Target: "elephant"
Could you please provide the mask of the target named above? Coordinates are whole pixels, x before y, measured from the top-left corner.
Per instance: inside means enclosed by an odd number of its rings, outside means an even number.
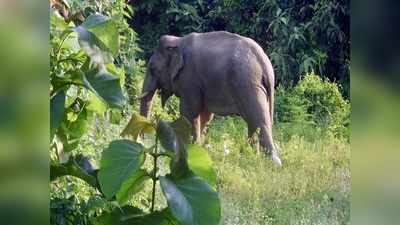
[[[259,129],[259,144],[264,153],[271,156],[274,163],[280,166],[282,165],[276,146],[273,141],[272,132],[274,105],[274,73],[272,65],[268,57],[260,46],[252,39],[236,34],[224,31],[216,31],[204,33],[191,33],[181,37],[169,35],[160,36],[159,42],[148,62],[146,75],[143,83],[140,106],[140,114],[147,118],[151,107],[152,99],[156,91],[159,91],[163,108],[169,96],[176,95],[180,100],[180,113],[189,120],[192,125],[192,134],[195,142],[200,142],[202,133],[205,127],[212,118],[214,114],[223,116],[232,115],[237,115],[244,119],[248,127],[248,136],[251,137]]]

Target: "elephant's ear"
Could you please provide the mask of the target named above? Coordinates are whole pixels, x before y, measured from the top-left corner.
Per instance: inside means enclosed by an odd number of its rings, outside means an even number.
[[[169,66],[169,73],[171,77],[171,81],[173,82],[176,79],[180,69],[183,67],[184,63],[183,55],[182,54],[181,50],[177,47],[170,47],[171,49],[171,58]]]
[[[170,60],[168,66],[168,71],[170,75],[171,79],[172,82],[176,79],[180,69],[184,66],[184,61],[182,53],[182,49],[180,49],[179,45],[181,41],[181,38],[179,37],[174,36],[170,35],[163,35],[160,39],[160,44],[162,48],[166,49],[170,58]]]

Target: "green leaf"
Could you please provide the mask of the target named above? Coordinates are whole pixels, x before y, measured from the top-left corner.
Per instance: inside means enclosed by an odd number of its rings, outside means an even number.
[[[99,181],[102,191],[107,198],[110,199],[120,190],[122,184],[134,173],[139,170],[145,159],[144,151],[144,147],[140,144],[129,140],[117,140],[110,143],[109,147],[103,151],[101,161],[101,168],[99,172]]]
[[[189,167],[194,173],[207,181],[212,187],[216,187],[217,180],[215,171],[213,168],[213,164],[211,159],[207,151],[203,148],[201,146],[192,144],[193,145],[189,145],[188,150],[188,161]]]
[[[119,109],[110,109],[107,113],[109,121],[111,122],[109,123],[115,124],[119,124],[122,118],[122,111]]]
[[[172,213],[178,221],[184,225],[215,225],[219,224],[221,214],[220,211],[220,203],[218,195],[204,180],[196,176],[190,176],[179,179],[175,179],[170,176],[164,176],[159,178],[163,192],[166,197],[168,205]]]
[[[144,213],[141,209],[131,206],[125,206],[121,208],[115,208],[113,211],[104,213],[100,216],[92,219],[92,222],[96,225],[121,225],[130,224],[127,222],[127,218],[140,216],[145,214]]]
[[[84,74],[83,79],[85,86],[111,107],[118,108],[122,108],[125,100],[122,91],[119,80],[120,79],[111,74],[104,69],[99,70],[93,69],[88,71]]]
[[[64,91],[60,90],[55,96],[51,98],[50,105],[50,137],[52,141],[53,137],[57,130],[60,125],[61,121],[62,121],[65,109],[65,98],[66,96]]]
[[[189,122],[183,117],[182,117],[171,123],[166,122],[161,120],[158,124],[157,129],[157,133],[161,144],[164,148],[169,154],[173,155],[178,151],[180,147],[185,147],[190,142],[191,132],[191,126]]]
[[[140,209],[130,206],[125,206],[120,209],[117,208],[110,212],[105,213],[99,217],[93,219],[94,225],[179,225],[169,212],[168,208],[161,211],[156,211],[152,213],[148,214],[144,214]]]
[[[102,116],[106,112],[107,108],[107,105],[102,101],[98,98],[96,96],[93,92],[89,92],[89,103],[87,107],[87,109],[92,111]]]
[[[127,220],[125,224],[144,225],[180,225],[176,220],[171,214],[169,209],[168,208],[161,211],[156,211],[154,212],[141,217],[132,218]]]
[[[164,149],[166,154],[173,158],[170,165],[171,172],[174,176],[178,177],[187,175],[190,171],[187,162],[187,145],[190,140],[190,123],[183,117],[171,123],[168,123],[164,121],[159,121],[157,129],[157,134],[159,138],[161,144]]]
[[[123,69],[121,68],[116,67],[115,64],[111,63],[110,63],[106,65],[107,71],[108,71],[112,74],[119,78],[120,80],[120,86],[123,87],[124,87],[125,83],[125,73]]]
[[[132,196],[133,195],[142,189],[145,182],[150,178],[147,173],[146,170],[141,169],[133,174],[123,183],[120,189],[116,194],[116,198],[119,204],[122,205],[126,203]]]
[[[87,170],[87,169],[80,166],[75,160],[75,158],[71,157],[70,157],[67,163],[63,164],[53,163],[50,166],[50,181],[52,181],[59,177],[68,175],[76,177],[81,179],[85,181],[92,186],[96,188],[98,188],[97,178],[92,174],[91,175],[92,171]]]
[[[79,138],[73,138],[69,139],[64,133],[65,132],[58,132],[57,135],[59,137],[63,147],[63,152],[66,153],[70,152],[75,149],[79,146]]]
[[[171,126],[174,130],[178,138],[185,144],[189,144],[191,140],[191,131],[192,131],[190,122],[184,117],[181,117],[171,123]]]
[[[114,56],[118,54],[119,48],[119,32],[117,27],[114,21],[107,17],[99,14],[91,14],[85,21],[81,26],[91,33],[95,35],[112,53]]]
[[[93,113],[87,110],[86,106],[86,102],[80,98],[76,98],[68,108],[66,109],[64,119],[57,133],[57,135],[63,144],[64,148],[63,147],[64,152],[69,152],[76,148],[82,135],[84,135],[88,128],[89,128]]]
[[[191,14],[196,18],[198,17],[197,10],[192,6],[188,4],[184,3],[181,4],[181,5],[183,9],[190,13]]]
[[[133,114],[130,120],[124,129],[121,133],[121,136],[132,136],[133,139],[136,140],[140,134],[147,133],[155,133],[155,130],[153,124],[144,117],[136,114]]]
[[[64,131],[69,134],[70,139],[79,138],[86,132],[89,127],[92,116],[92,113],[87,111],[86,107],[85,107],[77,114],[77,118],[73,121],[66,120],[65,124]]]
[[[78,41],[80,46],[85,53],[89,56],[91,63],[93,63],[99,66],[105,65],[113,62],[113,56],[110,50],[96,35],[89,31],[84,27],[83,26],[79,26],[74,28],[74,31],[79,35],[78,37]]]
[[[61,39],[63,40],[64,38],[64,41],[61,47],[64,49],[68,49],[73,50],[71,51],[75,53],[78,52],[81,48],[79,44],[79,37],[77,33],[72,29],[67,29],[69,30],[65,30],[61,35]]]
[[[157,134],[160,142],[165,151],[168,155],[173,156],[175,155],[175,152],[177,152],[179,148],[179,141],[177,136],[174,130],[170,124],[170,123],[160,120],[158,123],[157,130]]]

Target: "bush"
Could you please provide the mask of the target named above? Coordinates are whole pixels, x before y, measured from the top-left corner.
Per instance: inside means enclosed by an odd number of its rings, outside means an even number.
[[[278,129],[282,135],[289,137],[296,133],[300,135],[311,137],[316,137],[322,135],[333,135],[337,137],[349,139],[349,127],[350,104],[341,95],[337,84],[324,79],[312,73],[304,76],[294,88],[288,89],[284,89],[278,86],[276,93],[275,112]]]

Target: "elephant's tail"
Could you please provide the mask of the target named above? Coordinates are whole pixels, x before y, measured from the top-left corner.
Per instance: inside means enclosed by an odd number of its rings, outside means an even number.
[[[274,84],[270,84],[269,93],[269,104],[271,124],[271,126],[273,125],[274,115]]]

